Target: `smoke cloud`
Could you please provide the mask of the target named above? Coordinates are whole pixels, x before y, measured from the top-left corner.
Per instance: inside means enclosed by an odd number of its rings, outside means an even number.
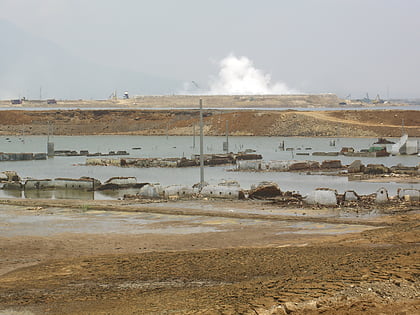
[[[276,94],[296,94],[300,92],[288,88],[286,84],[279,82],[272,83],[270,74],[266,73],[261,70],[256,68],[251,60],[244,56],[238,58],[234,54],[230,54],[219,62],[220,70],[218,76],[210,80],[210,90],[208,94],[215,95],[253,95]]]

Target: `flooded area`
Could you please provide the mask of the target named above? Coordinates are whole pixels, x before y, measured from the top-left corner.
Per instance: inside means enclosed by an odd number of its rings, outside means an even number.
[[[343,147],[352,147],[357,150],[368,148],[377,138],[339,138],[269,137],[253,137],[237,136],[229,138],[229,151],[236,152],[251,149],[262,155],[264,161],[277,160],[312,160],[320,162],[327,159],[339,159],[344,164],[349,164],[357,159],[366,164],[383,164],[388,167],[399,164],[406,166],[416,166],[420,161],[420,156],[359,157],[336,156],[332,157],[312,156],[311,152],[322,151],[328,152],[339,151]],[[83,156],[63,157],[58,156],[45,160],[33,161],[0,161],[0,170],[14,170],[23,178],[34,178],[39,179],[63,177],[67,178],[92,177],[104,181],[112,177],[125,176],[135,176],[138,182],[159,183],[164,186],[180,184],[190,186],[200,181],[199,169],[195,167],[177,168],[124,168],[112,166],[84,166],[87,158]],[[374,193],[379,187],[384,187],[393,195],[399,187],[420,189],[420,183],[385,183],[351,182],[345,177],[318,175],[307,175],[305,171],[300,173],[276,172],[228,172],[233,166],[213,166],[205,167],[205,181],[211,184],[217,184],[223,180],[237,180],[244,190],[262,181],[269,181],[277,183],[282,191],[296,191],[304,195],[319,187],[327,187],[336,189],[341,193],[347,190],[355,190],[360,194]],[[55,144],[55,150],[87,150],[92,153],[125,150],[130,154],[126,158],[187,157],[199,153],[199,138],[183,136],[55,136],[49,139]],[[0,197],[52,198],[103,199],[115,199],[133,191],[89,192],[34,192],[6,191],[1,190]],[[47,152],[47,136],[6,137],[2,136],[0,140],[2,152]],[[223,143],[226,137],[205,137],[204,153],[215,154],[223,152]],[[279,147],[284,141],[284,150]],[[334,146],[330,145],[334,141]]]
[[[132,235],[149,234],[174,235],[224,232],[263,226],[269,232],[275,235],[290,234],[338,234],[355,233],[377,227],[360,224],[338,224],[298,221],[276,221],[260,219],[251,219],[224,217],[221,211],[221,217],[214,217],[190,215],[169,215],[153,213],[89,210],[89,205],[80,209],[50,208],[46,209],[40,208],[24,208],[17,206],[3,205],[0,214],[0,237],[6,237],[29,236],[42,237],[72,234],[117,234]]]
[[[305,217],[318,218],[330,218],[347,219],[351,220],[356,218],[359,220],[371,220],[382,215],[381,212],[375,209],[367,209],[355,211],[347,211],[342,208],[298,208],[294,207],[280,208],[274,204],[266,203],[261,204],[261,203],[257,201],[243,202],[235,203],[219,201],[213,201],[208,203],[197,201],[179,201],[175,202],[154,203],[146,205],[149,209],[172,209],[177,208],[203,211],[208,212],[235,215],[245,214],[268,215],[272,217],[280,216],[293,217],[298,217],[305,221]]]

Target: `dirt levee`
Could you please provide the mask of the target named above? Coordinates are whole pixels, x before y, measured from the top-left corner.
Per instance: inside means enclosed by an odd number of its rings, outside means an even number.
[[[205,135],[224,135],[226,130],[226,121],[229,121],[229,134],[234,135],[271,136],[329,136],[352,137],[400,137],[403,121],[405,130],[412,137],[420,137],[420,112],[413,110],[395,110],[331,111],[299,111],[287,110],[283,111],[253,110],[219,110],[213,109],[204,111]],[[5,135],[21,134],[32,135],[44,135],[53,130],[54,135],[92,135],[115,134],[150,135],[193,135],[194,129],[198,130],[199,116],[198,110],[139,110],[135,109],[107,110],[4,110],[0,116],[0,134]]]

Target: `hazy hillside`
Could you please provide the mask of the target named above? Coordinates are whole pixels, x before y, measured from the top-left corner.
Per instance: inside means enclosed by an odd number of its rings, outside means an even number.
[[[1,40],[0,59],[0,99],[23,97],[35,99],[39,98],[41,86],[43,98],[86,99],[106,99],[116,88],[120,96],[126,89],[132,94],[172,94],[181,84],[177,81],[129,71],[116,69],[91,63],[74,56],[52,42],[36,37],[20,29],[6,21],[0,19],[0,36]]]

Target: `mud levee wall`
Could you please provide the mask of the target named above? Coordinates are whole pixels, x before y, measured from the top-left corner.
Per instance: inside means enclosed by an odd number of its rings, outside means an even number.
[[[412,110],[367,110],[359,111],[347,110],[333,111],[257,110],[231,110],[205,109],[204,114],[204,132],[206,136],[221,136],[226,134],[226,121],[229,121],[229,134],[233,136],[302,136],[313,137],[318,136],[337,137],[339,132],[339,137],[401,137],[401,122],[404,121],[404,128],[410,137],[420,137],[420,116],[418,111]],[[199,111],[194,109],[160,110],[139,110],[135,109],[69,110],[36,110],[32,111],[12,110],[2,110],[0,117],[0,135],[46,135],[51,127],[49,123],[53,121],[54,135],[101,135],[116,134],[139,135],[193,135],[194,131],[198,135]]]

